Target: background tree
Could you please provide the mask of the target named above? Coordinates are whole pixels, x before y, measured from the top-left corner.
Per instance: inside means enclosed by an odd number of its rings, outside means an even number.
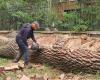
[[[64,18],[62,19],[61,20],[59,16],[58,15],[58,14],[54,8],[53,4],[59,3],[60,0],[54,0],[56,1],[52,0],[0,0],[0,29],[8,30],[13,29],[19,29],[19,28],[23,23],[37,21],[35,20],[39,21],[40,25],[44,27],[48,27],[52,28],[52,26],[58,28],[60,30],[71,30],[78,31],[95,30],[99,30],[100,28],[99,29],[100,21],[100,9],[99,4],[100,6],[100,1],[98,0],[77,0],[78,4],[80,4],[80,6],[79,11],[73,11],[69,13],[64,13]],[[68,0],[64,0],[67,1],[68,3]]]

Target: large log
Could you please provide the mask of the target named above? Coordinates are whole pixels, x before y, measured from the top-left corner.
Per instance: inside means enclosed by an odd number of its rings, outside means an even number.
[[[50,36],[46,35],[47,36],[42,35],[44,36],[39,36],[37,39],[37,41],[39,44],[41,48],[39,49],[41,50],[34,51],[30,50],[31,56],[31,61],[34,62],[47,63],[52,65],[56,67],[65,71],[72,70],[80,69],[83,70],[87,71],[94,70],[92,71],[100,70],[100,40],[98,39],[93,39],[86,36],[78,37],[72,37],[64,35],[48,35]],[[10,39],[12,40],[9,40],[7,44],[2,46],[1,48],[0,46],[0,55],[8,57],[14,57],[19,51],[14,39]]]

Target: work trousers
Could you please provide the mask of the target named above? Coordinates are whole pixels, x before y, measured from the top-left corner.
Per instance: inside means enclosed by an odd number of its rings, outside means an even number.
[[[16,41],[18,45],[19,49],[19,53],[17,54],[15,60],[16,58],[17,63],[19,61],[22,56],[23,56],[24,60],[24,64],[26,64],[26,66],[29,62],[29,51],[27,43],[25,42],[21,39],[16,39]]]

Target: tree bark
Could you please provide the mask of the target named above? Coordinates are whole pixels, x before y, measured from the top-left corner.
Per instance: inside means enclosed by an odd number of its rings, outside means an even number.
[[[92,71],[90,70],[95,71],[100,70],[100,40],[93,39],[84,37],[85,38],[81,37],[78,37],[74,38],[76,37],[60,36],[53,35],[49,36],[42,36],[38,37],[37,41],[39,44],[40,45],[40,49],[36,51],[34,51],[30,50],[31,56],[31,62],[35,62],[46,63],[50,64],[64,71],[74,70],[78,69],[86,71]],[[9,40],[7,44],[1,47],[0,48],[0,55],[7,57],[13,57],[19,52],[18,49],[17,44],[16,44],[14,39],[10,40]],[[31,42],[30,43],[31,45]]]

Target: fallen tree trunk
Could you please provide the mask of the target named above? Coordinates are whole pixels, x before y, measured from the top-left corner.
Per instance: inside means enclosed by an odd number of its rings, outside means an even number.
[[[32,51],[32,50],[30,51],[31,55],[31,61],[34,62],[47,63],[52,65],[56,67],[65,71],[78,69],[87,71],[91,70],[95,71],[96,70],[100,70],[100,40],[93,39],[85,37],[77,37],[75,38],[66,36],[62,35],[64,36],[58,35],[59,36],[54,35],[50,35],[48,36],[44,36],[38,37],[37,41],[38,41],[39,45],[40,43],[41,50],[40,50],[36,52]],[[14,57],[18,52],[18,48],[15,42],[15,40],[11,39],[13,40],[9,40],[7,44],[0,48],[0,55],[8,57]]]
[[[18,49],[18,47],[16,43],[14,38],[11,38],[11,39],[1,36],[0,37],[0,56],[12,58],[19,52]]]

